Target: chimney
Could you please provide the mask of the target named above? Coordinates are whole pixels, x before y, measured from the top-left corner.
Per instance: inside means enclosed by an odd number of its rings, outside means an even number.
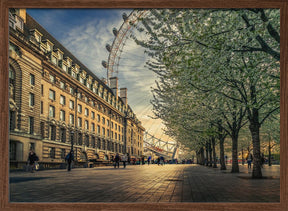
[[[123,101],[126,106],[127,106],[128,101],[127,94],[127,88],[120,88],[120,97]]]
[[[116,77],[111,77],[110,80],[110,88],[112,89],[113,93],[116,98],[117,101],[118,99],[118,78]]]

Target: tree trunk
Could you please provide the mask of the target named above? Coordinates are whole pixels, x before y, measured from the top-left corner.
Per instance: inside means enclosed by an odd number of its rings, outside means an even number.
[[[217,168],[216,152],[215,149],[215,139],[213,136],[211,141],[212,141],[213,158],[213,168]]]
[[[238,157],[238,139],[237,135],[233,135],[232,140],[232,168],[231,173],[239,173]]]
[[[255,121],[250,121],[250,123],[249,128],[252,136],[253,150],[253,165],[252,178],[262,178],[261,164],[260,147],[260,138],[259,133],[260,125],[258,122],[258,110],[253,112],[253,113],[257,114],[252,116],[254,117],[253,120]]]
[[[224,153],[225,153],[224,150],[224,142],[225,138],[222,137],[219,141],[220,141],[220,163],[221,167],[220,170],[226,170],[225,160]]]
[[[271,147],[270,136],[269,138],[269,148],[268,146],[269,153],[268,160],[269,166],[273,165],[271,163]]]
[[[212,161],[213,163],[212,158],[212,151],[211,142],[211,138],[209,141],[209,159],[210,157],[209,161],[210,159],[209,163],[209,167],[212,167]]]
[[[209,163],[208,159],[209,161],[208,156],[208,142],[206,142],[206,148],[205,146],[206,152],[206,159],[205,157],[206,160],[205,165],[208,166],[208,161]]]
[[[204,149],[202,146],[200,150],[202,151],[200,151],[201,161],[201,165],[204,165],[205,163]]]

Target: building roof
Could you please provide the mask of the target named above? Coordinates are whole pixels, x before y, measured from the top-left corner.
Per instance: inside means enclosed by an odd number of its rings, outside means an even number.
[[[43,35],[42,38],[42,40],[48,39],[50,41],[54,44],[53,49],[54,50],[59,49],[63,52],[65,57],[68,57],[72,59],[74,63],[79,65],[81,71],[81,69],[86,71],[88,76],[89,75],[92,76],[96,81],[104,87],[106,88],[113,94],[112,90],[101,80],[87,67],[82,63],[68,50],[56,39],[45,29],[27,13],[26,14],[26,23],[24,29],[24,33],[28,36],[30,35],[30,31],[28,30],[36,29]]]

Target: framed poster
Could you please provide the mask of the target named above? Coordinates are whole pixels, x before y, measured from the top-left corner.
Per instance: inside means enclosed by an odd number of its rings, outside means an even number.
[[[5,38],[1,44],[1,65],[1,94],[2,98],[1,111],[1,132],[2,136],[1,143],[1,151],[2,153],[1,166],[3,170],[1,174],[2,202],[1,204],[2,208],[18,209],[92,209],[126,209],[130,210],[141,209],[146,210],[150,209],[155,210],[172,209],[219,210],[256,210],[260,209],[271,210],[283,210],[287,209],[286,194],[287,187],[286,180],[287,170],[286,163],[287,125],[286,117],[287,113],[287,104],[286,100],[287,88],[285,81],[287,80],[287,38],[287,23],[287,2],[283,1],[239,1],[235,2],[223,1],[171,1],[167,2],[163,1],[101,1],[97,0],[93,1],[66,1],[61,3],[52,1],[26,1],[20,2],[6,0],[1,5],[1,36]],[[22,18],[23,23],[30,23],[28,32],[30,41],[35,44],[30,50],[25,50],[25,42],[20,42],[21,38],[21,21],[10,22],[11,9],[20,9],[17,14],[20,18],[24,9],[48,8],[67,9],[75,8],[120,9],[126,8],[129,12],[136,8],[196,8],[210,9],[208,8],[240,9],[251,8],[251,10],[260,8],[271,9],[275,9],[280,11],[280,38],[275,38],[275,32],[273,35],[273,30],[268,30],[273,38],[280,42],[280,52],[274,52],[262,43],[262,50],[264,49],[274,57],[277,57],[280,62],[280,126],[281,130],[280,137],[281,167],[280,176],[280,200],[271,201],[268,203],[262,203],[260,199],[253,203],[248,200],[249,204],[242,200],[237,201],[235,198],[231,201],[223,199],[223,201],[218,199],[213,201],[216,197],[211,196],[201,201],[194,200],[194,201],[179,199],[171,200],[164,200],[165,196],[160,194],[160,189],[157,190],[161,196],[156,200],[157,194],[149,192],[149,200],[141,200],[141,194],[148,196],[142,191],[147,181],[142,181],[142,187],[141,182],[135,179],[135,185],[138,189],[131,192],[135,196],[125,201],[122,196],[125,191],[125,185],[124,183],[120,193],[118,188],[110,184],[118,185],[113,183],[114,179],[103,181],[103,185],[109,183],[109,185],[101,189],[101,183],[95,183],[102,191],[107,188],[111,190],[104,193],[105,196],[97,195],[97,188],[88,189],[83,182],[83,190],[79,189],[75,183],[75,176],[81,178],[82,172],[68,179],[73,189],[65,189],[65,181],[66,171],[61,173],[62,180],[58,178],[59,183],[63,182],[62,185],[55,187],[55,192],[48,192],[42,195],[43,202],[39,197],[35,202],[32,198],[40,195],[32,189],[25,189],[25,185],[21,184],[21,179],[18,175],[9,178],[9,169],[11,169],[11,155],[15,155],[15,159],[20,155],[16,153],[20,146],[17,141],[23,141],[28,135],[22,135],[17,138],[16,131],[13,145],[9,144],[9,138],[14,134],[9,134],[8,129],[21,129],[20,123],[27,128],[27,134],[34,135],[38,129],[41,134],[43,128],[43,136],[47,136],[46,146],[45,144],[39,146],[37,141],[31,141],[32,139],[23,142],[23,153],[21,156],[26,158],[28,153],[31,149],[37,152],[41,151],[39,162],[45,160],[45,165],[50,165],[58,158],[64,160],[68,151],[73,149],[75,153],[75,159],[79,159],[80,164],[92,165],[94,159],[101,159],[108,164],[112,157],[112,155],[115,162],[116,151],[113,155],[104,152],[111,151],[112,143],[99,140],[99,146],[103,147],[93,151],[93,157],[89,157],[91,153],[87,148],[93,148],[93,142],[96,146],[98,140],[84,132],[78,133],[70,132],[75,128],[63,125],[53,122],[53,118],[56,116],[63,122],[67,121],[71,125],[82,127],[86,130],[97,130],[97,124],[93,126],[85,118],[90,116],[96,119],[98,110],[101,115],[99,120],[103,124],[99,130],[102,135],[112,133],[111,127],[112,123],[114,110],[108,111],[106,104],[89,98],[88,92],[84,92],[84,86],[93,92],[93,83],[97,83],[97,90],[95,94],[99,95],[113,106],[113,96],[110,103],[108,91],[106,100],[105,90],[106,84],[95,79],[88,68],[84,65],[75,57],[58,41],[51,35],[46,35],[47,31],[32,18],[24,15]],[[167,189],[170,187],[169,191],[174,191],[181,187],[176,184],[181,183],[182,193],[189,190],[189,184],[184,182],[187,175],[176,175],[167,177],[166,183],[162,184],[162,189]],[[16,123],[11,125],[11,117],[14,117],[13,109],[17,110],[17,98],[11,100],[21,87],[27,89],[27,96],[22,98],[27,100],[27,108],[31,115],[25,114],[25,107],[22,111],[15,114]],[[68,77],[60,76],[60,74],[54,74],[45,70],[54,69],[53,65],[58,64],[57,68],[61,68],[62,74],[66,73],[73,78],[77,78],[82,85],[78,86],[71,82]],[[24,70],[29,60],[31,62],[30,67],[35,73],[27,71],[26,77],[30,84],[25,84],[24,75],[21,80],[17,75],[17,68]],[[17,198],[14,193],[17,195],[17,186],[22,187],[32,199],[21,201],[21,196]],[[38,119],[31,114],[35,112],[43,113],[49,118],[49,124],[43,126],[41,119]],[[45,185],[52,185],[46,179],[44,175],[28,177],[32,180],[37,180],[42,181],[41,188],[45,189]],[[52,143],[58,138],[63,145],[62,151],[58,150]],[[71,201],[65,201],[68,197],[63,200],[58,200],[53,197],[57,197],[61,198],[63,194],[71,194]],[[125,176],[133,174],[132,170],[136,170],[133,165],[127,175],[118,175],[121,180],[125,180]],[[47,101],[43,100],[43,106],[40,100],[33,100],[36,99],[43,99],[41,95],[42,89],[45,97],[47,93]],[[50,61],[41,63],[38,58],[48,57]],[[13,36],[9,35],[9,27],[14,27],[15,33]],[[71,92],[75,93],[75,98],[69,98],[67,94]],[[109,171],[115,173],[114,168],[107,170],[99,168],[102,172]],[[99,110],[92,108],[94,103],[99,106]],[[38,54],[32,55],[36,48],[40,50]],[[191,193],[191,197],[197,198],[197,193]],[[56,106],[53,101],[59,101],[60,107]],[[264,195],[269,198],[269,189],[265,190],[267,191]],[[46,81],[47,83],[36,84],[40,80]],[[107,75],[107,82],[109,79],[111,88],[113,83]],[[70,142],[65,142],[65,133]],[[9,43],[9,36],[13,37],[13,41]],[[102,197],[100,201],[92,199],[98,197]],[[121,98],[126,99],[127,95],[123,94]],[[272,182],[268,185],[273,186],[273,178],[270,178]],[[201,182],[199,178],[199,184],[205,185],[205,182]],[[20,65],[16,61],[21,57]],[[116,30],[114,36],[121,32]],[[75,113],[71,112],[69,109],[75,109]],[[87,176],[85,180],[94,179]],[[89,194],[81,194],[82,190]],[[240,190],[239,198],[243,198]],[[114,200],[109,200],[112,194]],[[65,45],[69,44],[68,37]],[[80,163],[86,158],[87,162]],[[173,184],[173,186],[164,186],[168,184]],[[124,105],[126,100],[121,100]],[[92,107],[87,107],[89,102]],[[72,107],[68,109],[68,103]],[[63,108],[67,104],[67,110]],[[114,133],[114,137],[120,134]],[[85,45],[78,46],[79,49]],[[10,84],[6,83],[8,78]],[[22,86],[19,85],[22,79]],[[77,89],[72,90],[76,85]],[[139,125],[138,131],[142,128]],[[76,147],[83,144],[83,147]],[[10,154],[14,149],[15,153]],[[81,33],[76,31],[76,35]],[[44,89],[40,86],[44,84]],[[58,91],[54,91],[56,86]],[[121,154],[121,149],[117,151]],[[88,167],[86,173],[90,171]],[[270,196],[275,195],[270,192]],[[90,74],[92,78],[87,77]],[[113,143],[113,149],[116,149]],[[204,187],[198,187],[199,190]],[[85,197],[80,197],[81,195],[85,195]],[[147,26],[146,30],[150,31]],[[114,88],[119,89],[116,85]],[[38,146],[42,149],[39,151]],[[37,42],[40,46],[36,46]],[[109,46],[105,46],[110,50]],[[37,139],[36,135],[33,139]],[[76,173],[78,169],[74,169]],[[102,84],[101,89],[99,84]],[[132,151],[129,151],[132,156]],[[46,197],[50,195],[49,199]]]

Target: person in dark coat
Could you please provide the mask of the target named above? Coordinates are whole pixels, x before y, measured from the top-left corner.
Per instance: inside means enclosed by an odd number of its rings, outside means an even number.
[[[72,164],[71,166],[72,161],[74,161],[74,153],[72,149],[67,155],[65,158],[65,162],[66,161],[68,166],[67,170],[70,171],[71,171]]]
[[[28,160],[29,165],[31,173],[35,172],[34,171],[35,165],[35,161],[38,161],[38,157],[35,152],[31,149],[29,153]]]
[[[114,168],[116,168],[116,166],[119,168],[120,157],[118,153],[117,153],[115,157],[115,164]]]

